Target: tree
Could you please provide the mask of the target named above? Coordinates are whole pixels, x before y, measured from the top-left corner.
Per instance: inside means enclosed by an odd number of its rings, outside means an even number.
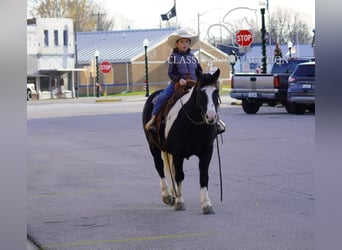
[[[284,9],[277,9],[272,11],[269,19],[266,25],[266,30],[269,34],[270,43],[274,44],[278,43],[283,44],[287,44],[290,40],[295,44],[299,43],[306,44],[311,43],[312,39],[311,32],[312,28],[309,28],[307,23],[300,12],[295,12]],[[251,15],[250,16],[241,18],[234,20],[235,19],[229,19],[230,22],[224,24],[225,28],[221,30],[228,31],[227,36],[222,39],[222,35],[218,32],[220,25],[217,25],[208,38],[209,43],[215,46],[215,44],[219,43],[228,44],[232,44],[234,37],[236,31],[246,27],[241,24],[248,23],[248,28],[253,32],[254,36],[254,43],[261,43],[261,28],[258,20]],[[220,34],[218,37],[217,34]]]
[[[301,18],[301,14],[298,12],[293,12],[291,13],[287,10],[280,9],[272,13],[269,20],[271,25],[269,25],[270,31],[270,36],[272,44],[278,43],[283,44],[288,43],[286,42],[291,41],[294,43],[310,43],[311,38],[310,36],[308,24]]]
[[[28,8],[27,13],[33,17],[47,18],[49,17],[54,18],[58,17],[63,18],[72,18],[75,22],[77,31],[110,30],[114,24],[113,20],[105,18],[107,14],[105,10],[91,0],[28,0]]]

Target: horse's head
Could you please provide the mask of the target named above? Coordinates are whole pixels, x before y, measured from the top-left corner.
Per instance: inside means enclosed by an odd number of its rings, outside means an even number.
[[[220,70],[218,68],[215,73],[211,74],[209,73],[201,74],[201,72],[197,71],[196,72],[197,77],[196,90],[197,95],[196,99],[197,105],[200,109],[204,120],[206,124],[216,124],[218,117],[217,112],[219,105],[219,92],[218,79],[220,74]]]

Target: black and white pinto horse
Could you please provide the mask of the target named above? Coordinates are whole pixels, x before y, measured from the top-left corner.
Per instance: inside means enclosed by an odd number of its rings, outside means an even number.
[[[159,134],[147,131],[144,129],[154,161],[155,167],[160,177],[160,183],[163,202],[172,206],[177,211],[185,210],[184,199],[182,193],[182,182],[184,179],[183,165],[184,159],[194,155],[199,158],[199,171],[200,193],[202,212],[205,214],[214,214],[212,204],[208,194],[208,185],[209,177],[208,173],[210,162],[212,157],[214,141],[217,135],[216,123],[218,118],[217,112],[219,104],[219,92],[218,81],[220,70],[212,74],[208,73],[202,74],[196,71],[198,79],[194,86],[184,95],[178,100],[170,110],[165,120],[160,129]],[[144,106],[142,118],[144,127],[151,117],[151,113],[153,108],[153,99],[159,94],[161,90],[159,90],[150,95]],[[172,185],[169,185],[170,180]]]

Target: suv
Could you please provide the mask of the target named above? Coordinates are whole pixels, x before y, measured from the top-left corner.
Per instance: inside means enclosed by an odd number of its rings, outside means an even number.
[[[289,86],[287,96],[288,101],[291,112],[295,114],[304,114],[306,110],[313,112],[315,112],[315,62],[307,62],[305,63],[301,63],[297,65],[293,73],[289,76],[288,80]]]

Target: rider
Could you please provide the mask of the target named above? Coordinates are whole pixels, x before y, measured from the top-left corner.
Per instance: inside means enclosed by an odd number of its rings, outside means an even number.
[[[152,116],[150,120],[146,123],[145,128],[147,130],[156,130],[155,126],[155,122],[156,116],[165,102],[170,98],[175,91],[174,86],[176,82],[179,82],[179,86],[185,86],[188,80],[197,81],[196,72],[195,74],[196,69],[202,72],[202,68],[198,60],[191,51],[190,47],[196,45],[199,39],[198,36],[191,35],[188,31],[184,30],[179,30],[176,34],[172,35],[168,38],[168,44],[173,50],[168,60],[168,75],[171,81],[167,87],[159,94],[153,108],[152,112]],[[225,132],[225,125],[221,120],[218,124],[218,134]]]

